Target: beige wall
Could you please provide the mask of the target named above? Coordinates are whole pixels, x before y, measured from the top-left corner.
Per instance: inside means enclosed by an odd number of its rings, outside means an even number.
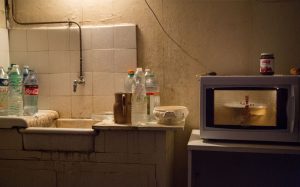
[[[5,11],[4,4],[4,0],[0,0],[0,28],[5,28]]]
[[[4,9],[4,0],[0,0],[0,66],[3,66],[6,70],[9,64],[9,52],[8,35],[8,31],[6,28],[5,7]]]
[[[282,73],[286,74],[291,66],[300,66],[300,16],[300,2],[296,0],[287,1],[283,0],[272,1],[262,0],[200,0],[196,1],[190,0],[186,1],[174,0],[148,0],[150,4],[158,16],[165,28],[176,41],[189,53],[198,60],[196,61],[186,55],[170,40],[166,36],[158,25],[150,11],[143,0],[83,0],[51,0],[47,1],[41,0],[16,0],[17,16],[21,21],[45,21],[67,19],[79,21],[83,24],[106,24],[130,22],[138,24],[138,65],[148,67],[158,73],[161,84],[162,105],[186,105],[190,111],[190,115],[187,120],[187,127],[183,133],[178,133],[176,139],[176,159],[177,163],[175,168],[176,186],[185,186],[187,177],[186,145],[191,128],[197,128],[199,119],[198,92],[198,83],[195,75],[210,71],[215,71],[220,74],[258,74],[258,59],[261,52],[274,52],[276,60],[276,73]]]

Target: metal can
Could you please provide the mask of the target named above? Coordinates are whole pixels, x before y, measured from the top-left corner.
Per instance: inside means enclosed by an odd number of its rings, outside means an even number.
[[[260,73],[263,75],[273,75],[274,73],[274,55],[271,53],[261,53],[260,62]]]

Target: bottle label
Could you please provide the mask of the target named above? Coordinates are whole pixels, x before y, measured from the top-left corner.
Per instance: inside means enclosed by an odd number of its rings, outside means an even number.
[[[148,96],[152,95],[155,96],[159,96],[161,94],[158,92],[147,92],[146,95]]]
[[[260,73],[267,73],[274,72],[274,59],[260,59]]]
[[[4,79],[0,78],[0,86],[8,86],[9,82],[8,79]]]
[[[0,93],[8,93],[8,87],[6,86],[0,86]]]
[[[38,95],[38,90],[39,92],[38,88],[38,85],[25,85],[25,95]]]

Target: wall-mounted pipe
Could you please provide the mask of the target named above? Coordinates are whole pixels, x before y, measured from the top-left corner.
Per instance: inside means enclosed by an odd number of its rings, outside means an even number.
[[[5,11],[6,25],[6,29],[8,27],[9,13],[9,4],[8,0],[6,0],[4,1]]]
[[[73,85],[76,86],[76,88],[72,90],[76,93],[77,84],[85,84],[85,81],[83,73],[83,64],[82,45],[82,30],[80,24],[74,21],[58,21],[40,22],[22,22],[16,19],[15,13],[14,0],[11,0],[12,6],[12,18],[14,22],[20,25],[33,25],[52,24],[68,24],[69,26],[73,24],[74,24],[78,27],[79,31],[80,50],[80,71],[79,80],[75,80],[73,81]],[[5,8],[7,16],[7,19],[9,19],[8,13],[9,11],[9,7],[8,0],[5,0]]]

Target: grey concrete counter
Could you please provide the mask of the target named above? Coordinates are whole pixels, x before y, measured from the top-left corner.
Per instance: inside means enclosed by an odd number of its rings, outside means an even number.
[[[103,123],[105,122],[100,122],[95,124],[94,124],[92,128],[96,130],[130,130],[155,131],[177,130],[183,130],[184,128],[184,123],[183,123],[179,125],[167,125],[159,124],[156,122],[149,122],[144,125],[140,125],[122,124],[116,124],[113,122]]]

